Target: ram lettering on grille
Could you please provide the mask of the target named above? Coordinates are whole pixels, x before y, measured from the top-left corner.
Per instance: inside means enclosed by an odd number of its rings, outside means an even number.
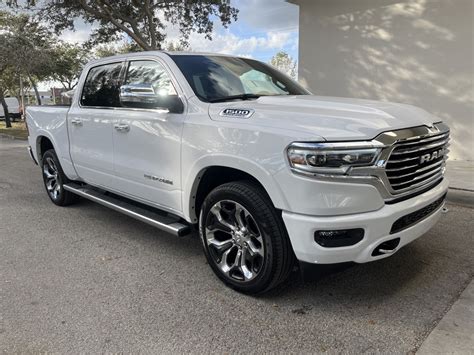
[[[395,147],[392,152],[386,166],[386,173],[392,189],[397,192],[402,192],[434,183],[443,177],[446,157],[448,150],[449,132],[414,139],[410,139],[395,144]]]

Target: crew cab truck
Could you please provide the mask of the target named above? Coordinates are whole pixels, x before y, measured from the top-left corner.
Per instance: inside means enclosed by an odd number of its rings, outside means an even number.
[[[449,130],[438,118],[421,109],[409,105],[353,99],[314,96],[296,82],[268,65],[251,59],[215,54],[152,51],[111,57],[89,63],[84,68],[70,107],[28,107],[26,113],[31,157],[41,168],[46,190],[52,202],[60,206],[70,205],[82,196],[179,236],[187,235],[197,226],[208,264],[222,281],[238,291],[255,294],[267,291],[286,280],[294,266],[349,262],[364,263],[388,257],[429,230],[439,218],[448,186],[444,176]]]

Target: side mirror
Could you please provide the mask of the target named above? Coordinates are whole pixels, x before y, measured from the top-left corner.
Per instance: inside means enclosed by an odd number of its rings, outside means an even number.
[[[172,95],[157,93],[151,84],[145,83],[138,84],[129,84],[120,86],[119,100],[123,107],[154,109],[163,109],[167,110],[171,113],[182,113],[184,109],[184,106],[180,98],[176,95]]]

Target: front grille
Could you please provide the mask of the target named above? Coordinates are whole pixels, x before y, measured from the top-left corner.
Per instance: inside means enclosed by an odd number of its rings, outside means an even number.
[[[386,173],[391,187],[396,193],[422,187],[438,181],[443,176],[449,138],[449,131],[441,134],[415,138],[402,141],[395,144],[386,166]]]
[[[428,216],[438,209],[442,204],[445,198],[446,194],[445,193],[442,197],[423,208],[402,217],[395,221],[391,229],[390,234],[398,233],[403,230],[412,226]]]

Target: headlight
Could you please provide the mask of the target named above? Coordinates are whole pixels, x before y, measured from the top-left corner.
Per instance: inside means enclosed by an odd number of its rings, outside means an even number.
[[[347,173],[351,167],[358,166],[369,166],[374,164],[379,154],[381,149],[374,146],[372,142],[356,142],[352,143],[294,143],[290,145],[287,151],[290,165],[292,169],[302,172],[329,175],[342,175]]]

